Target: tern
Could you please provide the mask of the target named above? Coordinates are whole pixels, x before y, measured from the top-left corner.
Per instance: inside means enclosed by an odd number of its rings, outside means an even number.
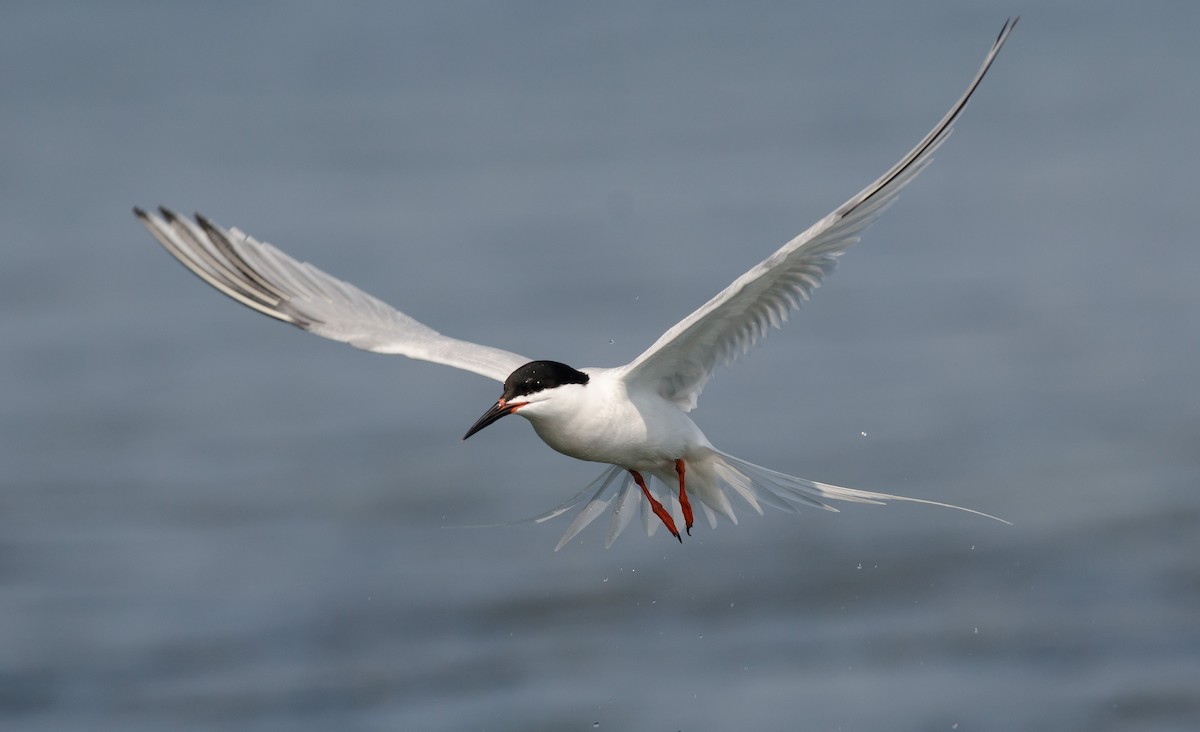
[[[466,431],[463,441],[509,414],[524,417],[547,445],[566,456],[610,466],[582,494],[533,520],[543,521],[585,504],[556,547],[560,548],[613,504],[608,546],[631,521],[639,503],[648,536],[661,524],[681,543],[680,522],[691,536],[697,504],[713,529],[719,516],[738,522],[730,497],[737,495],[761,515],[763,505],[794,512],[805,506],[837,511],[828,501],[875,503],[907,501],[956,509],[995,519],[988,514],[941,502],[841,487],[787,475],[749,463],[715,448],[689,416],[717,365],[730,362],[787,320],[810,296],[842,255],[931,161],[933,153],[943,144],[1014,27],[1018,19],[1007,20],[969,86],[939,122],[906,156],[870,185],[769,256],[670,329],[633,361],[615,368],[575,368],[554,360],[535,360],[504,350],[445,336],[365,292],[236,229],[226,229],[197,213],[192,221],[160,206],[158,215],[135,208],[133,212],[160,244],[194,274],[236,302],[306,331],[376,353],[400,355],[462,369],[503,382],[502,396]]]

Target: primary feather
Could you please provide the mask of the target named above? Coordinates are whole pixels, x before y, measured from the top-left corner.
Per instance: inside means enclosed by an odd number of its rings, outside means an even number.
[[[687,411],[694,408],[703,389],[717,365],[731,360],[763,338],[771,327],[780,327],[820,284],[824,276],[833,270],[838,257],[859,240],[861,234],[917,175],[932,161],[932,155],[946,139],[1016,23],[1015,19],[1006,23],[965,92],[931,131],[907,155],[874,182],[764,260],[662,335],[652,346],[625,367],[627,381],[653,385],[660,395]]]
[[[237,229],[226,230],[197,213],[195,223],[163,207],[158,216],[135,208],[134,213],[165,249],[201,279],[233,299],[257,311],[310,332],[372,352],[404,356],[455,367],[503,382],[512,371],[531,360],[510,352],[445,336],[354,286],[336,278],[307,263],[299,262],[270,244],[257,241]]]

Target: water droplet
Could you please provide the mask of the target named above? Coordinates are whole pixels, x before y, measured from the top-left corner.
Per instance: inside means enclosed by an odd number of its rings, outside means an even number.
[[[598,721],[593,723],[593,728],[598,728],[600,727],[600,723]]]
[[[858,563],[856,568],[860,571],[863,567],[862,562]]]
[[[867,432],[863,431],[860,432],[861,437],[867,437]]]

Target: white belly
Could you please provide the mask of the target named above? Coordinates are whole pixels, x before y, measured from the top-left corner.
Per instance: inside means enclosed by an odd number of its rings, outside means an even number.
[[[578,459],[613,464],[634,470],[645,471],[673,464],[675,460],[687,457],[693,448],[708,445],[708,441],[688,416],[673,404],[655,394],[627,394],[620,382],[594,377],[591,383],[579,389],[580,397],[563,403],[562,409],[543,409],[517,412],[528,417],[540,438],[558,452]]]

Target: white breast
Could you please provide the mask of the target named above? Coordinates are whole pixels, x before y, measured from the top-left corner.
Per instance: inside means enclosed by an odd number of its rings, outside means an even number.
[[[613,464],[640,471],[659,468],[689,454],[692,448],[708,445],[708,441],[691,419],[674,404],[653,393],[630,393],[615,371],[607,369],[583,369],[591,378],[588,384],[559,387],[550,399],[533,403],[517,412],[529,419],[540,438],[556,451],[578,459]]]

